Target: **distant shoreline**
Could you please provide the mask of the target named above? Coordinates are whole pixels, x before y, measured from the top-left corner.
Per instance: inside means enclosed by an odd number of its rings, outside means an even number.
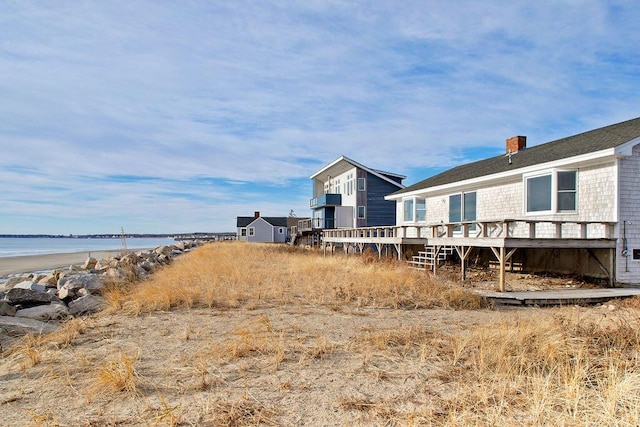
[[[44,270],[50,270],[64,268],[69,266],[83,263],[90,254],[86,251],[81,252],[63,253],[6,257],[0,257],[0,278],[5,278],[10,275],[34,272]],[[91,256],[97,259],[104,258],[122,252],[122,248],[117,250],[108,250],[94,251],[90,252]]]

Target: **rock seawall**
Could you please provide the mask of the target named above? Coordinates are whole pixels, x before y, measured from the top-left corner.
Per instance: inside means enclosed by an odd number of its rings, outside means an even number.
[[[153,250],[122,253],[114,256],[98,260],[89,256],[82,265],[72,265],[68,268],[55,270],[45,274],[27,273],[12,277],[0,286],[0,339],[3,335],[13,337],[28,333],[48,332],[54,326],[48,322],[101,311],[104,307],[103,292],[107,283],[145,278],[161,267],[170,263],[173,258],[191,250],[201,244],[197,241],[189,241],[158,247]]]

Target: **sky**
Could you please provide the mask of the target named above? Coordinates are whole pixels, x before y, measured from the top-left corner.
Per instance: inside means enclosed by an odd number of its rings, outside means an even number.
[[[526,134],[528,147],[640,116],[640,2],[635,0],[445,1],[169,1],[157,0],[61,1],[0,0],[0,234],[37,234],[170,233],[235,231],[235,219],[259,211],[266,216],[310,216],[311,175],[342,155],[372,168],[406,175],[407,186],[451,167],[504,153],[506,137]]]

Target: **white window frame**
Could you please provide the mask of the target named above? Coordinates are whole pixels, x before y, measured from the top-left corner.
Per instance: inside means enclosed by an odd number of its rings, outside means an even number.
[[[253,227],[249,227],[248,230],[248,236],[252,236],[251,237],[255,236],[255,228]]]
[[[280,235],[281,234],[284,234],[284,228],[282,227],[280,227],[278,231]]]
[[[523,211],[525,216],[548,215],[574,215],[578,213],[578,206],[579,192],[578,187],[579,177],[579,173],[577,169],[559,169],[555,168],[533,173],[523,175]],[[544,177],[549,175],[551,178],[551,196],[550,210],[538,211],[528,211],[528,180],[534,178]],[[562,172],[571,172],[575,173],[575,198],[574,196],[575,209],[571,210],[558,210],[558,173]]]
[[[366,191],[366,178],[358,178],[357,181],[357,190],[360,191]],[[362,187],[361,185],[362,182]]]
[[[366,219],[366,206],[360,205],[358,206],[357,207],[357,218],[360,219]],[[361,211],[362,208],[362,216],[360,215]]]
[[[476,200],[475,204],[474,215],[476,219],[470,221],[477,221],[477,190],[470,191],[460,192],[449,194],[448,199],[449,206],[448,207],[448,221],[450,221],[451,209],[451,196],[460,196],[460,222],[467,222],[470,220],[464,220],[468,213],[465,208],[467,196],[473,194]],[[456,226],[453,232],[457,234],[462,232],[461,226]],[[469,231],[476,231],[476,224],[471,224],[468,228]]]
[[[413,196],[413,197],[402,199],[403,223],[425,223],[427,220],[427,213],[426,198],[417,196]],[[418,200],[424,201],[424,219],[420,220],[418,213],[423,210],[418,208]],[[410,215],[408,220],[407,218],[407,205],[410,201]]]
[[[246,228],[242,228],[241,227],[240,232],[241,237],[246,237],[247,235],[247,230]]]
[[[415,200],[412,196],[412,198],[407,198],[402,200],[403,212],[403,222],[408,223],[413,223],[415,219]]]

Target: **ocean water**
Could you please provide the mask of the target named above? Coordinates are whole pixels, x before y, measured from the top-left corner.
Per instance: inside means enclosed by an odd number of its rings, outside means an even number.
[[[27,256],[60,253],[91,252],[96,252],[106,250],[116,250],[123,249],[122,239],[118,238],[0,238],[0,257],[23,256]],[[159,246],[177,243],[172,238],[126,238],[126,244],[127,249],[138,249],[155,248]]]

